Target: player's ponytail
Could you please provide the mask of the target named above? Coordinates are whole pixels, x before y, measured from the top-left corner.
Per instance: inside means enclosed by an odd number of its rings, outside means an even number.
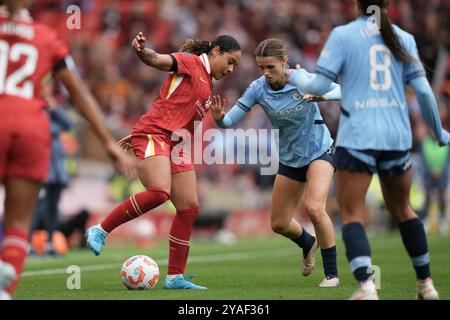
[[[182,52],[186,52],[198,55],[209,52],[209,41],[203,40],[193,39],[189,39],[180,47],[179,51]]]
[[[380,32],[384,42],[390,50],[397,60],[410,63],[414,61],[414,59],[402,46],[394,30],[388,15],[388,8],[389,0],[357,0],[363,13],[367,16],[371,16],[373,12],[369,6],[378,6],[380,9]]]
[[[209,53],[215,46],[219,46],[221,53],[228,52],[237,51],[241,49],[239,44],[237,40],[231,36],[227,35],[221,35],[216,38],[211,42],[204,40],[193,39],[189,39],[180,47],[179,52],[186,52],[198,55],[205,53]]]

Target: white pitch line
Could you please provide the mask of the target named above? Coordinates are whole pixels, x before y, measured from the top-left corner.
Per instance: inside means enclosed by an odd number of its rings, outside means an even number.
[[[264,250],[233,253],[229,253],[209,255],[195,256],[189,257],[188,263],[218,262],[225,261],[242,260],[246,260],[255,258],[266,257],[272,258],[277,257],[295,255],[299,252],[294,248],[286,249]],[[66,274],[66,268],[57,268],[53,269],[23,272],[20,277],[44,276],[59,274]],[[101,270],[109,270],[119,268],[123,262],[117,263],[102,264],[82,266],[80,268],[82,272],[96,271]],[[169,260],[165,259],[155,261],[160,266],[167,266]]]

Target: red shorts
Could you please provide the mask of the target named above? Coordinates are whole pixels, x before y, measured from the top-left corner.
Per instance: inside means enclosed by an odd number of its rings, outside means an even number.
[[[181,147],[181,141],[172,141],[170,135],[167,133],[158,132],[158,130],[154,130],[155,133],[144,133],[141,131],[133,131],[132,136],[132,147],[137,159],[140,160],[153,156],[167,156],[171,161],[171,173],[177,173],[192,170],[196,170],[191,159],[191,154],[189,150]]]
[[[31,180],[41,182],[46,180],[48,174],[51,150],[51,139],[49,121],[47,114],[42,109],[29,117],[12,119],[4,118],[4,122],[0,120],[0,180],[4,180],[5,177],[17,177]]]

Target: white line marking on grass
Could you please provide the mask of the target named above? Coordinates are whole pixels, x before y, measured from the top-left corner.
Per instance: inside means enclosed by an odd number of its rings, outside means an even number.
[[[266,257],[270,258],[294,255],[299,255],[298,251],[293,248],[289,249],[281,249],[269,250],[251,251],[234,253],[230,253],[195,256],[189,257],[188,262],[189,263],[218,262],[224,261],[243,260],[247,260],[255,258]],[[51,269],[25,272],[21,274],[21,277],[43,276],[59,274],[66,274],[66,268],[57,268]],[[83,272],[115,269],[121,266],[122,262],[118,262],[116,263],[100,264],[94,265],[80,266],[81,271]],[[161,259],[156,261],[159,266],[167,266],[169,260],[165,259]]]

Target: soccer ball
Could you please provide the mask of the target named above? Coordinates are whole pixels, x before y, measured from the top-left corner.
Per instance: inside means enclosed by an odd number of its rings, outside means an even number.
[[[159,276],[159,269],[157,263],[151,258],[147,256],[143,255],[137,255],[131,257],[124,262],[121,271],[121,277],[124,285],[130,290],[145,290],[152,289],[156,284],[158,280]]]

